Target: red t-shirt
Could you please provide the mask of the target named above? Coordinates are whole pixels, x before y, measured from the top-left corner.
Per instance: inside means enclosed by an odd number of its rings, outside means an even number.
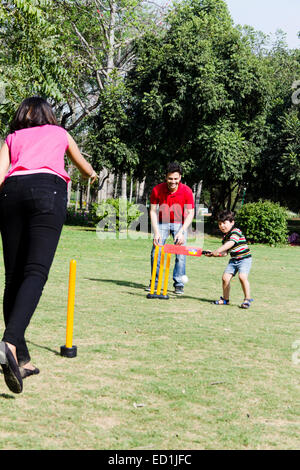
[[[176,192],[173,193],[169,192],[168,187],[166,182],[164,182],[155,186],[151,192],[150,203],[159,205],[159,222],[164,223],[184,223],[184,220],[187,214],[187,210],[194,209],[194,199],[192,191],[187,185],[180,183]]]

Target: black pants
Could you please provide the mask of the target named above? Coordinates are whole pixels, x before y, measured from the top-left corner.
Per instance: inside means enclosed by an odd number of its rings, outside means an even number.
[[[52,263],[66,215],[67,193],[67,184],[62,178],[51,174],[41,173],[39,174],[12,176],[6,180],[0,192],[0,223],[5,271],[5,287],[3,301],[3,309],[5,328],[3,340],[16,346],[19,365],[25,364],[31,359],[25,340],[25,331],[38,304]]]

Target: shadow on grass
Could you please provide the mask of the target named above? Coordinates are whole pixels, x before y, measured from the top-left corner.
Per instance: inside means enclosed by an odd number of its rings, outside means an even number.
[[[0,398],[3,398],[8,400],[9,399],[15,399],[15,397],[11,395],[5,393],[1,393],[0,396]]]
[[[58,352],[58,351],[45,346],[40,345],[28,340],[26,341],[29,345],[30,344],[38,348],[43,349],[49,351],[55,355],[60,356],[60,352]]]
[[[188,300],[186,299],[201,301],[201,302],[205,302],[210,304],[214,303],[214,301],[210,299],[206,299],[198,297],[190,296],[185,294],[181,295],[171,294],[173,293],[168,293],[169,297],[169,300],[184,301]],[[157,299],[153,298],[155,299],[148,299],[151,300],[159,300],[161,299]]]
[[[0,393],[0,398],[9,399],[15,399],[15,396],[7,394],[8,393]],[[3,375],[3,373],[1,369],[0,371],[0,375]]]
[[[108,283],[115,284],[121,286],[129,287],[139,289],[145,289],[145,284],[137,283],[132,281],[118,280],[112,279],[90,278],[84,278],[91,281],[92,281]],[[192,296],[184,294],[182,295],[178,295],[168,292],[168,295],[170,295],[170,300],[172,299],[181,300],[185,300],[189,299],[196,300],[203,302],[206,302],[211,304],[214,303],[214,300],[210,299]],[[128,293],[131,295],[137,295],[130,292]],[[151,300],[159,300],[157,299],[148,299]],[[145,292],[144,296],[147,296],[146,292]],[[143,296],[143,293],[138,295]]]
[[[109,279],[91,278],[84,278],[91,281],[103,282],[110,283],[122,286],[129,287],[137,288],[138,289],[145,288],[145,284],[138,283],[130,281],[118,280]]]
[[[205,303],[213,304],[214,302],[214,300],[210,299],[197,297],[189,296],[184,294],[183,297],[185,299],[189,299],[198,300],[202,302],[207,302]]]

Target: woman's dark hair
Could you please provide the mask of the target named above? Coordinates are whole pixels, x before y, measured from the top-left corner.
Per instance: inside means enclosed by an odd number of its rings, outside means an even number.
[[[56,118],[49,103],[45,99],[38,97],[33,97],[27,98],[22,102],[17,111],[10,126],[10,133],[21,129],[28,128],[45,125],[45,124],[58,125]]]
[[[176,161],[168,164],[166,171],[166,175],[170,173],[173,173],[178,172],[181,176],[182,174],[182,170],[181,165],[177,162]]]

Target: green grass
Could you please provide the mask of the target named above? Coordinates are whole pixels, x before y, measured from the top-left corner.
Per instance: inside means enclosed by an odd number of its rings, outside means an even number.
[[[148,300],[143,289],[150,279],[149,261],[151,240],[98,240],[95,231],[77,227],[65,227],[44,293],[26,334],[33,362],[41,369],[41,374],[24,380],[24,392],[18,396],[10,393],[0,375],[0,449],[295,449],[299,448],[299,377],[300,365],[292,361],[293,343],[300,339],[299,322],[299,263],[300,247],[272,247],[252,245],[254,260],[250,279],[254,301],[249,311],[238,307],[243,298],[238,279],[232,282],[231,305],[222,307],[210,304],[221,295],[221,276],[228,259],[187,258],[188,283],[183,297],[176,298],[172,291],[172,275],[169,283],[170,301]],[[69,262],[73,257],[77,262],[76,292],[73,343],[78,349],[78,357],[70,359],[60,357],[60,346],[65,344]],[[212,249],[219,245],[220,239],[205,236],[205,248]],[[0,285],[4,286],[4,272],[1,264]]]

